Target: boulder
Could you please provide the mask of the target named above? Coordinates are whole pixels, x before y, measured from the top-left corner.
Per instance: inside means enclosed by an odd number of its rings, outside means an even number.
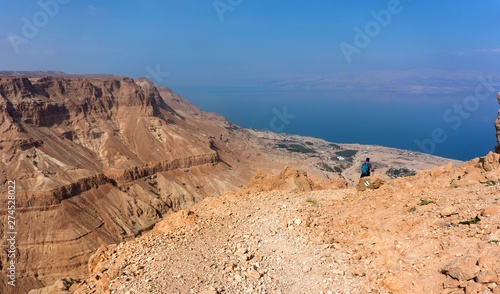
[[[364,191],[368,189],[372,189],[372,190],[380,188],[381,186],[385,184],[385,181],[380,176],[376,175],[367,177],[360,178],[360,179],[356,187],[357,191]]]
[[[498,283],[500,282],[500,278],[499,277],[494,271],[481,271],[477,276],[477,282],[485,284],[492,283]]]
[[[495,122],[496,133],[497,139],[497,147],[496,145],[495,151],[496,153],[500,153],[500,110],[499,110],[497,118]],[[497,99],[500,105],[500,93],[498,93],[497,98]]]
[[[453,206],[447,206],[441,210],[440,214],[442,217],[446,217],[450,216],[454,214],[457,214],[458,212],[457,208],[456,208]]]
[[[500,212],[500,206],[494,205],[490,206],[489,206],[483,209],[481,213],[482,216],[493,216]]]
[[[467,281],[472,279],[476,277],[480,270],[478,266],[477,267],[478,259],[470,256],[466,256],[464,257],[456,258],[449,262],[442,270],[443,273],[451,277],[460,281]]]
[[[74,283],[78,283],[78,281],[67,277],[62,279],[58,280],[52,285],[42,288],[38,289],[34,289],[28,292],[30,294],[57,294],[72,293],[69,289]]]

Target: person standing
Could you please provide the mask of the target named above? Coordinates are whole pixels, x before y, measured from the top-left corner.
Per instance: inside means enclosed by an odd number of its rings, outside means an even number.
[[[362,164],[361,169],[361,174],[360,178],[366,177],[371,175],[371,171],[372,173],[374,170],[370,162],[370,158],[366,158],[365,162]]]

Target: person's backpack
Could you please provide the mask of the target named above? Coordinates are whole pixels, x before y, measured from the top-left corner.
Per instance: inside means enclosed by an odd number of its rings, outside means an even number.
[[[369,167],[370,167],[368,163],[366,163],[366,162],[362,164],[362,169],[361,167],[362,174],[367,174],[369,171]]]

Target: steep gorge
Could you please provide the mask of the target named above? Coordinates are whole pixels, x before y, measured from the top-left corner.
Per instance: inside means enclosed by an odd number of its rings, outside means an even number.
[[[16,181],[17,261],[17,290],[21,291],[41,286],[64,273],[80,275],[84,272],[89,255],[100,245],[118,242],[137,235],[150,228],[167,213],[193,204],[208,194],[219,194],[238,184],[239,175],[233,176],[233,182],[213,185],[188,180],[178,185],[172,182],[176,170],[180,170],[224,176],[228,171],[227,165],[222,163],[208,136],[200,134],[190,122],[167,105],[156,87],[146,80],[135,81],[129,78],[117,77],[86,78],[82,77],[0,77],[0,118],[1,182],[5,185],[8,180]],[[8,262],[6,253],[1,255],[0,262],[3,273]],[[5,237],[6,223],[1,222],[0,229]],[[1,216],[7,216],[7,206],[0,209]],[[6,280],[2,278],[1,292],[5,293]],[[175,190],[166,188],[175,186]]]

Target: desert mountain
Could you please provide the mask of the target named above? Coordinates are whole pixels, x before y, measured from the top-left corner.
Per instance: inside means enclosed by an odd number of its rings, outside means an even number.
[[[451,164],[419,172],[414,176],[392,180],[375,189],[357,190],[338,180],[319,180],[308,177],[305,172],[285,167],[279,174],[259,173],[239,192],[207,198],[190,208],[168,216],[157,224],[153,230],[135,240],[100,248],[89,260],[89,276],[84,282],[66,278],[53,285],[51,289],[68,290],[78,293],[337,293],[500,293],[500,155],[491,153],[454,168]],[[363,178],[362,182],[375,182],[379,177]],[[49,293],[48,288],[34,293]]]
[[[9,72],[0,77],[0,176],[2,199],[8,199],[7,185],[15,181],[15,227],[7,227],[7,221],[0,222],[3,244],[7,244],[7,232],[15,233],[16,287],[7,286],[7,268],[13,259],[9,258],[7,246],[0,258],[1,275],[0,293],[22,293],[51,284],[62,276],[81,278],[86,276],[89,257],[102,245],[114,244],[133,238],[154,227],[157,222],[174,212],[191,207],[206,197],[213,197],[240,190],[258,170],[278,172],[286,165],[305,171],[308,177],[331,181],[330,185],[345,186],[338,178],[343,178],[352,184],[358,176],[357,169],[361,158],[367,155],[380,162],[378,172],[382,175],[392,168],[422,170],[446,163],[450,160],[417,153],[375,146],[348,145],[336,144],[317,139],[283,135],[240,128],[218,115],[204,112],[166,88],[158,87],[145,79],[98,75],[77,76],[60,73],[23,73]],[[0,210],[1,217],[6,220],[13,210],[4,205]]]

